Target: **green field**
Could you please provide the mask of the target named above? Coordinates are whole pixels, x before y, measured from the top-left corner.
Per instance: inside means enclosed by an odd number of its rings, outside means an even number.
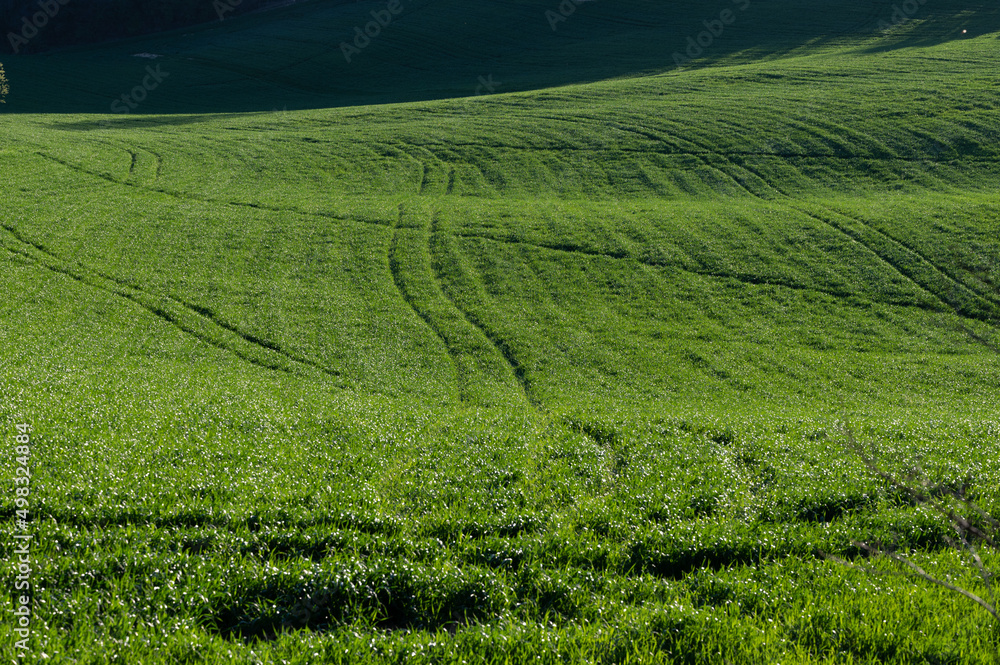
[[[16,534],[30,533],[30,648],[19,650],[15,622],[0,622],[0,660],[23,663],[1000,663],[1000,623],[967,598],[908,576],[870,574],[826,559],[824,553],[898,573],[893,561],[864,558],[855,540],[897,549],[935,575],[987,597],[987,584],[946,540],[949,525],[871,472],[846,444],[851,433],[892,470],[919,465],[937,490],[961,488],[989,514],[1000,518],[1000,114],[1000,7],[994,2],[836,0],[813,7],[787,0],[639,1],[559,2],[411,0],[348,62],[341,45],[388,3],[309,0],[289,7],[143,38],[1,59],[12,88],[0,115],[0,403],[4,479],[17,476],[17,425],[30,425],[29,525],[20,524],[13,480],[0,498],[0,586],[18,607]],[[1000,552],[983,546],[985,565],[1000,570]]]

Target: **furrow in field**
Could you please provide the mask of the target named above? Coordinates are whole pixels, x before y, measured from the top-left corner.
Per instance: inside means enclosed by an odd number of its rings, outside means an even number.
[[[456,381],[459,387],[459,398],[462,402],[467,400],[465,385],[467,380],[463,375],[463,367],[449,343],[446,335],[441,331],[424,300],[427,294],[420,294],[408,272],[414,270],[414,266],[409,265],[411,258],[401,245],[410,238],[400,239],[403,232],[402,223],[404,212],[404,206],[400,204],[392,239],[389,246],[387,260],[393,282],[401,297],[411,309],[438,337],[449,356],[455,369]]]
[[[436,279],[429,248],[431,227],[427,212],[408,210],[402,204],[399,209],[399,217],[389,249],[388,264],[395,285],[401,297],[442,342],[443,350],[450,356],[455,368],[458,397],[461,401],[480,406],[507,404],[515,400],[520,392],[512,386],[515,382],[504,359],[490,340],[445,293]]]
[[[156,178],[159,179],[162,175],[163,163],[163,159],[162,155],[154,151],[150,151],[151,155],[152,153],[156,159]]]
[[[579,146],[550,143],[540,146],[475,142],[457,142],[448,144],[452,148],[470,148],[482,150],[506,150],[511,152],[547,150],[568,153],[586,153],[596,155],[606,155],[623,154],[684,156],[693,157],[716,156],[724,158],[766,157],[790,161],[812,159],[875,164],[879,163],[948,164],[958,161],[971,164],[996,164],[1000,159],[988,156],[962,155],[960,159],[922,155],[918,156],[900,155],[877,155],[861,156],[806,150],[794,152],[758,150],[719,150],[707,148],[699,149],[681,148],[677,142],[665,137],[660,143],[661,147],[640,148],[623,146]],[[442,149],[439,145],[410,143],[429,150]],[[662,149],[668,146],[675,149]]]
[[[870,252],[884,263],[947,306],[940,294],[936,293],[925,285],[917,281],[903,270],[904,266],[899,265],[888,259],[862,239],[846,232],[844,229],[814,214],[809,210],[795,204],[795,199],[776,184],[768,180],[766,176],[744,162],[739,163],[719,153],[713,153],[710,147],[700,143],[691,137],[692,132],[686,140],[704,150],[706,154],[702,155],[701,159],[709,166],[724,174],[734,182],[742,189],[753,196],[766,201],[768,197],[751,187],[748,182],[760,182],[769,193],[773,192],[784,205],[805,215],[843,234],[862,245]],[[730,167],[754,176],[750,179],[736,177],[715,165],[706,157],[708,153],[725,159],[726,165]]]
[[[698,160],[709,169],[735,185],[739,189],[756,198],[768,199],[759,192],[753,191],[744,180],[736,177],[719,167],[715,160],[729,161],[729,155],[718,151],[710,146],[700,143],[691,137],[694,128],[669,121],[662,121],[666,126],[653,128],[615,123],[611,123],[614,127],[622,131],[636,135],[644,139],[671,147],[669,154],[674,154],[688,156]]]
[[[572,129],[587,128],[580,138],[585,138],[591,145],[576,147],[581,150],[601,150],[630,151],[659,154],[665,152],[682,154],[686,151],[681,146],[681,138],[674,134],[653,131],[641,126],[637,126],[605,117],[595,117],[570,114],[546,115],[534,113],[523,116],[528,118],[569,124]],[[653,150],[631,147],[620,147],[614,137],[607,135],[607,129],[612,129],[625,133],[634,135],[656,146]],[[593,145],[594,140],[601,145]],[[662,150],[665,145],[670,150]],[[605,138],[608,145],[604,145]]]
[[[452,169],[445,161],[441,160],[429,146],[423,146],[406,143],[391,143],[391,147],[406,155],[410,159],[419,164],[421,168],[420,181],[416,192],[421,195],[435,193],[438,185],[442,185],[441,191],[445,191],[447,180],[447,174]]]
[[[912,245],[881,229],[877,228],[861,219],[836,209],[824,206],[824,210],[833,215],[841,216],[863,225],[873,233],[884,237],[887,241],[898,245],[907,252],[918,258],[920,262],[927,264],[942,275],[953,285],[967,289],[973,295],[1000,307],[1000,297],[990,291],[988,286],[983,283],[981,288],[976,288],[952,273],[946,266],[942,266],[934,262],[924,253]]]
[[[739,164],[731,161],[732,166],[751,173],[769,188],[778,194],[786,206],[810,217],[843,234],[862,245],[897,272],[940,301],[959,315],[990,321],[1000,320],[1000,306],[992,299],[969,287],[946,270],[930,261],[925,255],[860,219],[817,204],[811,205],[821,209],[822,213],[817,213],[808,205],[801,203],[781,189],[776,183],[770,182],[757,170],[745,163]]]
[[[119,185],[130,187],[152,193],[163,194],[184,201],[191,201],[260,210],[269,212],[286,213],[319,218],[353,222],[383,227],[391,226],[392,222],[364,218],[360,218],[317,211],[306,211],[294,208],[273,206],[260,203],[245,202],[217,199],[186,192],[144,186],[136,182],[119,180],[108,174],[92,171],[43,152],[36,152],[37,155],[75,171]]]
[[[675,263],[666,263],[646,260],[632,255],[605,253],[583,247],[568,245],[555,245],[489,236],[484,234],[468,233],[456,233],[455,237],[483,240],[502,244],[528,247],[544,251],[619,261],[627,261],[657,269],[672,269],[695,275],[720,279],[730,279],[754,286],[771,286],[806,292],[821,293],[840,299],[860,297],[860,294],[844,290],[830,289],[802,284],[776,276],[765,276],[735,271],[724,271],[693,268]],[[926,309],[926,305],[916,302],[885,299],[878,301],[888,305],[912,307]]]
[[[133,147],[125,147],[131,158],[127,182],[141,187],[145,183],[155,182],[160,176],[162,165],[162,158],[157,154],[143,148]]]
[[[868,135],[845,126],[840,128],[812,117],[804,118],[800,113],[799,117],[788,115],[771,120],[775,126],[775,133],[780,134],[782,139],[791,141],[795,148],[794,156],[798,156],[855,160],[860,158],[892,161],[904,159],[891,150],[888,145]],[[736,137],[746,135],[753,131],[753,126],[746,126],[732,120],[719,119],[718,124],[726,134]],[[717,151],[726,156],[737,154],[741,151]]]
[[[130,301],[177,328],[212,346],[231,353],[250,363],[268,369],[291,372],[296,365],[303,365],[333,376],[339,376],[339,372],[319,364],[308,358],[287,351],[275,344],[244,332],[232,325],[217,319],[206,310],[188,304],[170,296],[151,293],[76,262],[71,263],[53,254],[44,247],[27,239],[13,226],[2,224],[9,237],[17,241],[15,247],[6,246],[7,251],[26,257],[37,265],[66,276],[84,285],[102,290]]]
[[[422,179],[418,193],[422,195],[425,194],[428,187],[430,183],[430,168],[425,162],[422,165],[423,168]]]
[[[838,212],[817,204],[811,204],[824,212],[817,214],[810,206],[801,203],[748,164],[727,160],[730,166],[750,173],[767,188],[774,191],[783,204],[843,234],[863,246],[887,265],[959,315],[989,321],[1000,321],[1000,306],[970,288],[919,253],[911,249],[891,236],[873,227],[862,220]],[[759,198],[767,199],[752,189],[743,181],[735,179],[743,189]]]
[[[805,204],[789,203],[790,207],[821,221],[853,238],[873,251],[899,272],[936,297],[961,316],[978,319],[994,323],[1000,321],[1000,306],[971,289],[925,257],[889,235],[858,219],[816,204],[822,212],[813,212]]]
[[[610,129],[637,137],[640,141],[640,147],[615,148],[615,152],[629,152],[651,155],[668,155],[672,157],[689,157],[700,160],[713,171],[724,176],[727,181],[732,177],[721,172],[709,162],[708,158],[718,154],[715,150],[688,139],[686,133],[690,128],[681,126],[680,131],[671,125],[664,127],[650,127],[635,118],[625,122],[612,120],[608,118],[593,118],[581,116],[573,116],[561,117],[545,116],[548,120],[559,120],[589,125],[602,132],[606,132]],[[701,178],[709,189],[718,190],[720,183],[707,181]],[[682,190],[691,185],[676,178],[675,186]],[[654,186],[649,192],[659,194],[662,190]],[[618,142],[609,136],[609,141],[616,146]],[[617,183],[611,183],[612,189],[616,189]],[[646,143],[650,147],[641,147],[641,143]],[[737,183],[738,188],[745,189],[741,184]],[[649,118],[642,118],[643,121],[648,123]],[[592,149],[596,152],[605,148]],[[647,176],[646,183],[651,182]]]
[[[491,362],[492,374],[505,385],[509,386],[512,378],[517,386],[516,394],[519,400],[535,406],[539,405],[531,389],[531,380],[525,367],[507,340],[500,335],[475,312],[461,304],[452,289],[464,297],[483,303],[489,300],[481,295],[482,283],[470,276],[465,260],[455,243],[456,236],[443,230],[440,223],[440,214],[434,214],[428,227],[427,250],[431,265],[431,274],[439,291],[469,326],[473,327],[481,338],[489,344],[489,352],[485,356],[492,360],[499,359],[502,367]]]

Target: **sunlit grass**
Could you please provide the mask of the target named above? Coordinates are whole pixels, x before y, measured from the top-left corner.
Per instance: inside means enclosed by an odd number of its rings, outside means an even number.
[[[942,37],[960,12],[946,9],[883,37],[866,31],[795,49],[831,17],[790,15],[773,26],[776,58],[757,61],[744,34],[711,57],[715,65],[543,90],[542,46],[518,56],[529,66],[515,94],[336,109],[328,91],[298,92],[301,110],[213,115],[10,114],[0,118],[0,411],[5,422],[32,424],[33,658],[64,662],[805,663],[995,663],[1000,634],[968,600],[896,575],[866,575],[823,559],[862,556],[851,540],[873,540],[905,551],[928,570],[975,590],[978,578],[942,540],[948,527],[873,476],[844,444],[845,422],[890,466],[920,465],[936,483],[968,486],[979,506],[997,516],[1000,267],[994,37]],[[615,12],[598,3],[578,7],[582,39],[598,50],[582,61],[577,82],[640,66],[598,62],[624,40],[599,37]],[[212,57],[227,63],[257,19],[223,28],[233,41]],[[384,43],[395,48],[429,29],[415,19]],[[13,625],[0,624],[2,658],[13,659]],[[0,504],[7,535],[16,527],[12,494]],[[333,19],[315,2],[289,11],[315,13],[317,25]],[[370,88],[382,96],[398,75],[383,71]],[[229,110],[248,110],[260,101],[244,90]],[[92,85],[120,86],[117,64]],[[18,64],[43,70],[75,55]],[[16,568],[4,565],[0,585],[13,590]],[[878,15],[845,0],[855,20]],[[296,26],[276,21],[274,35],[288,37]],[[315,63],[284,79],[299,86]]]

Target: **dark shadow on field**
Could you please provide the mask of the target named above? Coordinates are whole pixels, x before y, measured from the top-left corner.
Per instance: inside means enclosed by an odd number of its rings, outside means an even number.
[[[796,0],[676,0],[652,3],[647,0],[534,0],[470,3],[459,0],[405,0],[403,11],[366,43],[357,34],[385,5],[385,1],[349,2],[318,0],[262,14],[101,45],[3,59],[12,90],[3,109],[9,113],[92,113],[107,116],[111,127],[131,128],[139,117],[150,115],[265,112],[423,101],[549,88],[629,76],[771,59],[807,46],[856,46],[869,53],[936,44],[953,39],[1000,32],[1000,7],[994,3],[951,0],[842,0],[804,5]],[[102,120],[66,124],[68,130],[94,130]],[[175,122],[158,117],[156,124],[182,124],[196,120],[185,116]],[[146,59],[136,54],[156,54],[157,59]],[[164,73],[150,79],[150,70]]]
[[[889,14],[874,26],[882,36],[877,42],[862,50],[863,53],[880,53],[906,48],[932,47],[948,41],[968,39],[1000,32],[1000,14],[995,3],[969,3],[966,7],[948,11],[935,11],[940,4],[930,0],[910,0],[910,2],[894,2]]]
[[[60,123],[56,126],[62,129],[80,131],[87,131],[104,129],[109,130],[148,129],[160,127],[182,126],[206,121],[206,116],[201,114],[168,114],[166,115],[124,115],[117,117],[94,119],[85,119],[69,122]],[[240,118],[245,119],[252,115],[266,116],[272,114],[263,112],[255,113],[225,113],[212,115],[212,119],[233,119]]]

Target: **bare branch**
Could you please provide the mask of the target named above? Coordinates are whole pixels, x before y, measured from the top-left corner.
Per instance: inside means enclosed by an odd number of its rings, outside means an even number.
[[[960,533],[958,533],[963,545],[969,553],[986,587],[989,597],[991,605],[995,608],[995,599],[992,584],[992,573],[986,569],[985,565],[974,546]]]
[[[892,553],[884,553],[884,555],[892,559],[905,565],[915,571],[916,575],[929,582],[943,587],[966,597],[980,605],[990,613],[996,619],[1000,620],[1000,616],[996,608],[978,596],[964,589],[934,577],[926,572],[916,564],[905,557]]]
[[[885,556],[903,565],[913,572],[889,571],[877,571],[865,566],[858,566],[838,557],[822,553],[823,557],[849,567],[859,569],[871,574],[892,574],[921,579],[964,596],[982,607],[1000,622],[993,587],[993,574],[987,569],[974,544],[978,540],[994,548],[1000,528],[1000,522],[987,513],[967,497],[968,482],[963,482],[956,490],[946,485],[932,486],[930,480],[919,464],[900,478],[878,465],[874,444],[870,453],[854,437],[850,429],[843,427],[848,447],[855,452],[871,473],[908,497],[916,505],[930,510],[945,519],[957,536],[957,540],[946,536],[942,539],[951,548],[968,553],[987,590],[988,601],[968,590],[933,576],[907,557],[881,547],[858,541],[851,541],[855,546],[872,556]],[[979,517],[979,524],[974,523],[967,516]]]

